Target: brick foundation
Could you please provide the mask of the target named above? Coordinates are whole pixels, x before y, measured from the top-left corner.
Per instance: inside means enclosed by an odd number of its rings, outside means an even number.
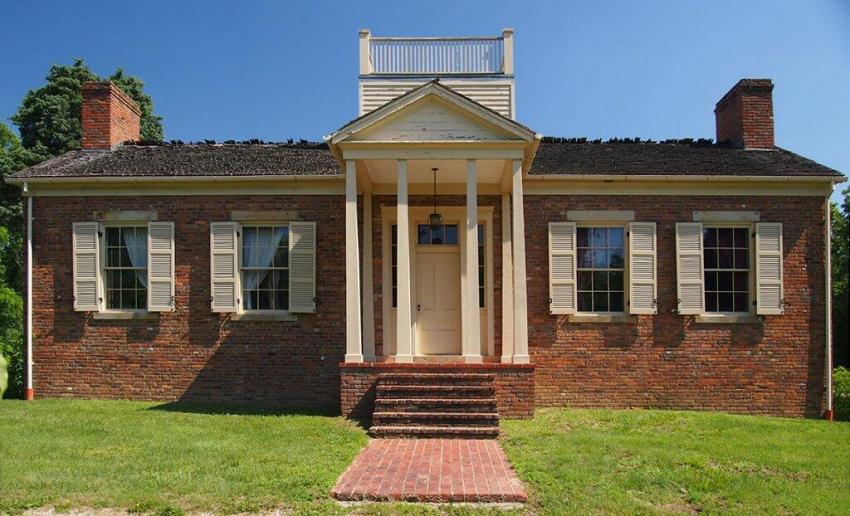
[[[496,375],[496,397],[499,413],[504,418],[531,418],[534,413],[535,387],[535,366],[528,364],[501,364],[497,363],[471,364],[412,364],[378,363],[348,364],[343,363],[339,365],[341,373],[341,383],[340,398],[342,414],[346,417],[361,421],[370,421],[374,408],[376,379],[380,373],[401,372],[435,373],[442,372],[460,372],[491,373]]]

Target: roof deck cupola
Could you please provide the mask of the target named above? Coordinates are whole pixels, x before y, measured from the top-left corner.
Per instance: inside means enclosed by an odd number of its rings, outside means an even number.
[[[505,28],[500,36],[490,37],[374,37],[369,30],[360,30],[360,57],[359,114],[363,115],[426,82],[435,80],[461,94],[509,118],[516,119],[514,74],[513,29]]]

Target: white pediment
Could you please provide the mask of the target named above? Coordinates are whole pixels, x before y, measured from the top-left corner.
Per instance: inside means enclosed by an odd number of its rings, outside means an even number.
[[[388,141],[399,142],[408,141],[412,142],[435,141],[497,141],[511,139],[504,132],[492,127],[488,127],[452,106],[433,98],[426,98],[388,120],[383,121],[353,136],[350,141]]]

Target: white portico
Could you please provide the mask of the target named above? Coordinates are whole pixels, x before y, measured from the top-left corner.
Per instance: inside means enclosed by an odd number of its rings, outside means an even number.
[[[528,128],[432,80],[358,118],[327,138],[330,147],[346,170],[346,362],[389,360],[401,363],[418,361],[434,355],[474,364],[485,360],[512,363],[528,363],[526,282],[522,201],[522,172],[535,153],[540,137]],[[380,207],[380,246],[382,268],[381,304],[376,307],[373,294],[373,196],[395,196],[395,205]],[[494,206],[479,206],[478,199],[482,196],[501,196],[501,235],[493,235]],[[382,357],[375,357],[375,331],[376,309],[383,322]],[[501,307],[494,306],[494,268],[501,267]],[[493,244],[501,241],[501,264],[493,264]],[[497,332],[501,337],[501,352],[497,357],[493,343]],[[428,217],[436,210],[443,219],[438,226]],[[501,313],[501,328],[494,328],[496,309]],[[358,199],[362,195],[362,220],[358,220]],[[434,204],[423,205],[422,198],[433,199]],[[419,205],[412,205],[411,198],[419,198]],[[440,203],[450,195],[453,203]],[[466,200],[459,207],[457,197]]]

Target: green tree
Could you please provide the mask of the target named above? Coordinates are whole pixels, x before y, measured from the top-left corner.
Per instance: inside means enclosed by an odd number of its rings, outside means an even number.
[[[843,200],[840,207],[832,202],[832,285],[833,303],[832,308],[833,330],[833,345],[835,365],[850,366],[850,338],[848,338],[848,314],[850,310],[850,274],[848,270],[848,247],[850,247],[850,205],[848,201],[849,187],[843,191]]]
[[[46,79],[47,83],[42,87],[29,91],[24,98],[17,112],[11,119],[20,129],[22,146],[44,159],[80,148],[82,137],[82,83],[90,81],[103,80],[89,69],[83,59],[78,59],[71,65],[53,65]],[[161,118],[153,114],[153,101],[144,91],[144,84],[139,78],[126,75],[120,67],[108,80],[112,80],[138,103],[142,111],[141,136],[142,140],[161,141],[163,137]]]

